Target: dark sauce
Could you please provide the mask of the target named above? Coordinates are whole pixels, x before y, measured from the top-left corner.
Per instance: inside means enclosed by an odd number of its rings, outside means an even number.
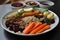
[[[24,5],[21,3],[13,3],[12,6],[15,7],[20,7]]]

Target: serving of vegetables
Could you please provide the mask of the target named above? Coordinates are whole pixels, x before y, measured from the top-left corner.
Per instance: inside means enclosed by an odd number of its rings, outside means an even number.
[[[19,9],[18,11],[11,13],[5,16],[6,21],[5,24],[8,29],[15,32],[16,33],[21,34],[19,33],[26,34],[35,34],[44,32],[46,30],[50,29],[50,25],[54,23],[55,22],[54,18],[54,14],[48,11],[50,10],[43,8],[35,9],[37,8],[22,8],[24,9]]]

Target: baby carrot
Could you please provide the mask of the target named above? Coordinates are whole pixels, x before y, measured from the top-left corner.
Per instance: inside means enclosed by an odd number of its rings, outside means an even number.
[[[38,31],[40,30],[48,24],[46,23],[43,24],[39,26],[35,29],[30,32],[30,34],[34,34]]]
[[[22,17],[31,16],[36,15],[34,14],[39,14],[41,12],[37,10],[33,12],[30,12],[24,13],[23,12]]]
[[[31,27],[32,29],[35,24],[34,22],[31,22],[23,31],[24,34],[30,33],[29,32],[31,29]]]
[[[42,24],[42,22],[37,22],[36,25],[31,29],[33,30],[38,27],[38,26]]]
[[[32,12],[27,12],[29,13],[24,13],[23,12],[22,17],[31,16],[32,16],[36,13]]]
[[[34,11],[35,14],[39,14],[42,13],[38,10]]]
[[[46,26],[37,32],[35,33],[40,33],[44,31],[45,30],[49,29],[50,27],[50,25],[48,25]]]

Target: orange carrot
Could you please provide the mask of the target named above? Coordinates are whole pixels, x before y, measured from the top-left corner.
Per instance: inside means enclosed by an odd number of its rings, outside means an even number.
[[[28,13],[24,13],[23,12],[22,17],[31,16],[32,16],[36,13],[32,12],[26,12]]]
[[[50,27],[50,25],[48,25],[46,26],[37,32],[35,33],[40,33],[44,31],[45,30],[49,29]]]
[[[42,13],[38,10],[34,11],[35,14],[39,14]]]
[[[38,31],[40,30],[48,24],[46,23],[43,24],[39,26],[35,29],[30,32],[30,34],[34,34]]]
[[[42,22],[37,22],[36,25],[30,30],[33,30],[42,24]]]
[[[31,16],[36,15],[34,14],[39,14],[41,12],[37,11],[33,11],[35,12],[30,12],[24,13],[23,12],[22,17]]]
[[[33,22],[29,22],[29,24],[27,24],[26,23],[25,28],[29,27],[27,26]]]
[[[44,17],[43,16],[42,12],[40,15],[39,13],[40,17]]]
[[[32,29],[35,24],[34,22],[31,22],[23,31],[24,34],[30,33],[29,32],[31,29],[31,27]]]

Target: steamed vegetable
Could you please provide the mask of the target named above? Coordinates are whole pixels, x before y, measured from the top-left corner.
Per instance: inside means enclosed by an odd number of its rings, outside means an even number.
[[[46,10],[47,11],[49,10],[46,8],[41,8],[39,9],[43,14]]]
[[[23,10],[19,10],[21,11],[17,13],[17,16],[21,16],[24,12],[25,13],[24,9],[21,9]]]
[[[46,25],[45,27],[35,33],[40,33],[50,28],[50,25]]]
[[[37,10],[32,11],[36,14],[40,14],[42,13],[38,10]]]
[[[25,34],[29,33],[32,28],[33,28],[35,24],[36,23],[32,22],[23,30],[23,34]]]
[[[22,14],[33,10],[33,8],[28,8],[30,9],[19,9],[17,15],[17,16],[21,16]]]
[[[14,17],[16,16],[17,12],[14,12],[6,16],[5,17],[5,18],[9,18]]]
[[[38,27],[38,26],[42,24],[42,22],[37,22],[33,28],[31,29],[33,30]]]
[[[25,8],[24,11],[32,11],[34,9],[32,8]],[[19,9],[18,12],[21,12],[22,9]]]
[[[51,14],[47,15],[47,18],[51,20],[52,19],[54,19],[54,14],[53,13],[49,13]]]
[[[41,20],[39,21],[43,22],[45,19],[45,17],[43,17],[39,19]]]
[[[45,17],[49,14],[48,10],[47,12],[46,10],[43,14]]]
[[[30,12],[22,14],[22,17],[31,16],[36,15],[34,14],[39,14],[41,12],[37,11],[33,11],[35,12]]]
[[[53,19],[47,19],[45,16],[44,18],[40,18],[40,21],[45,22],[49,24],[52,24],[56,21]]]
[[[22,17],[31,16],[32,16],[36,13],[30,12],[22,14]]]
[[[24,9],[24,11],[32,11],[33,9],[34,8],[30,8],[28,9]]]
[[[43,24],[39,26],[35,29],[30,32],[30,34],[34,34],[38,31],[40,30],[48,24],[46,23]]]
[[[43,16],[42,12],[41,14],[39,14],[40,17],[44,17]]]

